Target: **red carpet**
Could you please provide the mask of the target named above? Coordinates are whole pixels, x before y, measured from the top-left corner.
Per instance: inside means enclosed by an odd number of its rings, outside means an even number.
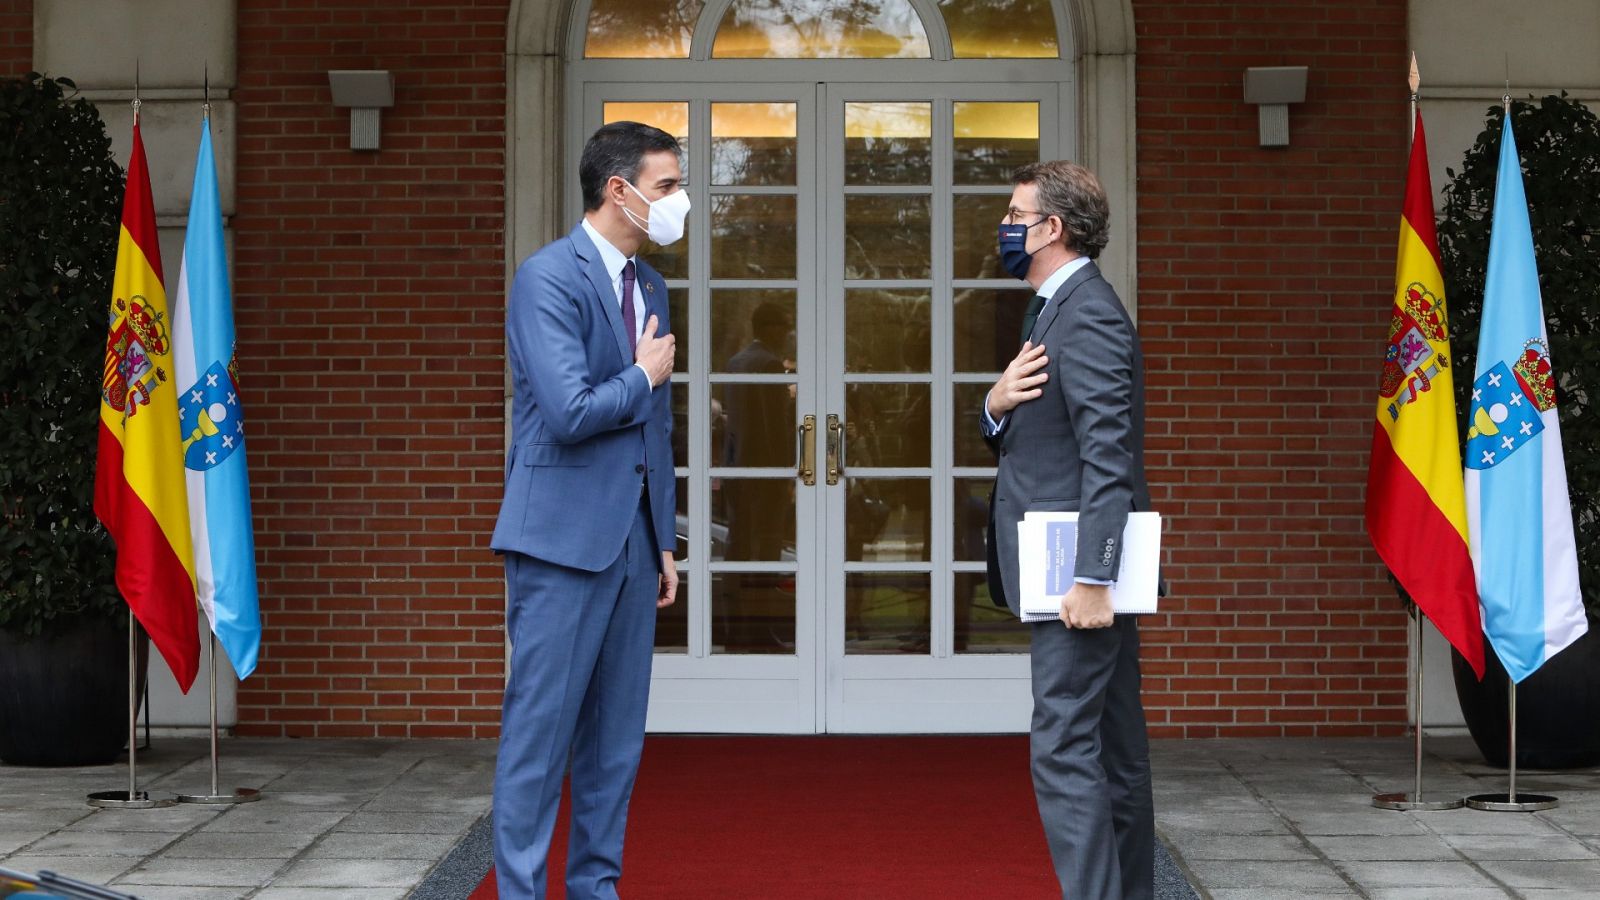
[[[1059,896],[1032,794],[1026,736],[845,737],[653,737],[648,738],[632,802],[620,894],[631,900],[687,900],[821,898],[1047,898]],[[567,811],[564,803],[550,859],[550,896],[564,897]],[[495,900],[492,870],[469,900]]]

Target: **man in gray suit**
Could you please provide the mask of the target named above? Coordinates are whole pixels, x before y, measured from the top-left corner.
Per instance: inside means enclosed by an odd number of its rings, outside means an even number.
[[[1144,414],[1142,352],[1132,323],[1122,303],[1092,261],[1107,243],[1109,211],[1105,193],[1092,172],[1066,161],[1027,165],[1014,173],[1011,206],[998,232],[1002,263],[1013,276],[1026,280],[1037,292],[1024,318],[1022,348],[987,396],[981,420],[984,435],[1000,458],[991,509],[989,576],[991,592],[1018,611],[1017,525],[1029,509],[1079,512],[1073,586],[1062,601],[1059,619],[1032,625],[1032,682],[1035,702],[1031,733],[1032,773],[1039,810],[1064,899],[1152,898],[1154,833],[1146,728],[1141,700],[1136,619],[1112,612],[1110,588],[1119,571],[1123,530],[1130,511],[1150,508],[1143,463]]]

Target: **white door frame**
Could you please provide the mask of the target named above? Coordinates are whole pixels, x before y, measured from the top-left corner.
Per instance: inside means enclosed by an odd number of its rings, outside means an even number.
[[[586,84],[702,86],[701,103],[734,88],[839,82],[899,85],[938,84],[959,92],[970,84],[988,99],[1004,99],[983,91],[1018,82],[1047,83],[1057,88],[1057,128],[1041,136],[1041,154],[1068,150],[1098,172],[1112,202],[1114,240],[1101,262],[1132,306],[1134,297],[1134,36],[1131,0],[1054,0],[1065,60],[948,60],[948,36],[930,25],[929,41],[944,48],[934,60],[590,60],[580,58],[588,0],[512,0],[508,27],[506,206],[506,284],[522,259],[545,243],[564,234],[578,218],[576,163],[586,134]],[[846,689],[939,675],[917,667],[938,664],[974,667],[948,682],[951,689],[992,698],[992,679],[1026,678],[1025,657],[875,660],[853,672],[851,659],[829,670],[822,651],[830,627],[828,616],[811,616],[811,689],[804,687],[805,662],[796,657],[791,672],[777,677],[770,661],[750,661],[751,670],[738,671],[751,657],[726,657],[724,671],[699,673],[658,655],[655,669],[663,687],[687,692],[678,698],[653,692],[651,729],[764,732],[917,730],[918,715],[885,717],[873,712],[852,713]],[[842,488],[831,501],[817,500],[830,508],[810,515],[819,532],[837,531],[844,509]],[[1000,710],[989,720],[972,719],[972,730],[1018,730],[1015,711]],[[843,407],[842,392],[821,404],[821,384],[797,412]],[[824,675],[836,671],[840,696],[831,722],[821,693],[836,688]],[[812,543],[814,559],[824,546],[825,533],[796,537]],[[758,706],[785,705],[786,714],[762,714]],[[936,496],[935,514],[948,513],[949,498]],[[813,240],[817,229],[801,227],[801,242]],[[761,682],[768,682],[765,700],[752,696]],[[696,32],[697,49],[708,39],[704,26]],[[889,664],[913,663],[897,672],[880,669]],[[707,6],[723,10],[731,0],[712,0]],[[936,639],[936,646],[950,647],[948,633]],[[507,380],[508,441],[511,382]],[[695,143],[708,150],[709,132]],[[809,703],[811,728],[803,727]]]

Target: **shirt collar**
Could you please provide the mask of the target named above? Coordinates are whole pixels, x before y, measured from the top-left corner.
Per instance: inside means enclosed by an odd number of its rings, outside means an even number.
[[[602,261],[612,282],[615,283],[620,279],[622,271],[629,258],[624,256],[621,251],[612,244],[584,217],[581,221],[582,226],[601,254]]]
[[[1055,294],[1068,279],[1092,260],[1086,256],[1080,256],[1064,264],[1048,277],[1037,293],[1048,300],[1053,298]]]

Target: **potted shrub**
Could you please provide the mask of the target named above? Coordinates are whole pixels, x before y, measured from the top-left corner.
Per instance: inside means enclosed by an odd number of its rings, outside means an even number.
[[[73,82],[33,74],[0,81],[0,338],[0,760],[15,764],[86,765],[113,761],[127,742],[128,613],[114,585],[112,541],[93,515],[94,469],[108,309],[118,236],[123,178],[98,110],[86,100],[72,98]]]
[[[1554,657],[1518,686],[1518,765],[1541,769],[1600,765],[1600,543],[1587,538],[1600,523],[1600,117],[1564,94],[1512,104],[1511,117],[1521,157],[1553,363],[1558,371],[1558,407],[1576,532],[1581,588],[1589,619],[1589,633]],[[1460,173],[1451,171],[1439,233],[1455,354],[1457,407],[1464,436],[1481,316],[1502,120],[1502,107],[1490,107],[1485,129],[1465,155]],[[1492,652],[1487,655],[1487,673],[1481,685],[1458,654],[1453,671],[1464,716],[1478,748],[1492,765],[1505,766],[1508,760],[1508,678]]]

